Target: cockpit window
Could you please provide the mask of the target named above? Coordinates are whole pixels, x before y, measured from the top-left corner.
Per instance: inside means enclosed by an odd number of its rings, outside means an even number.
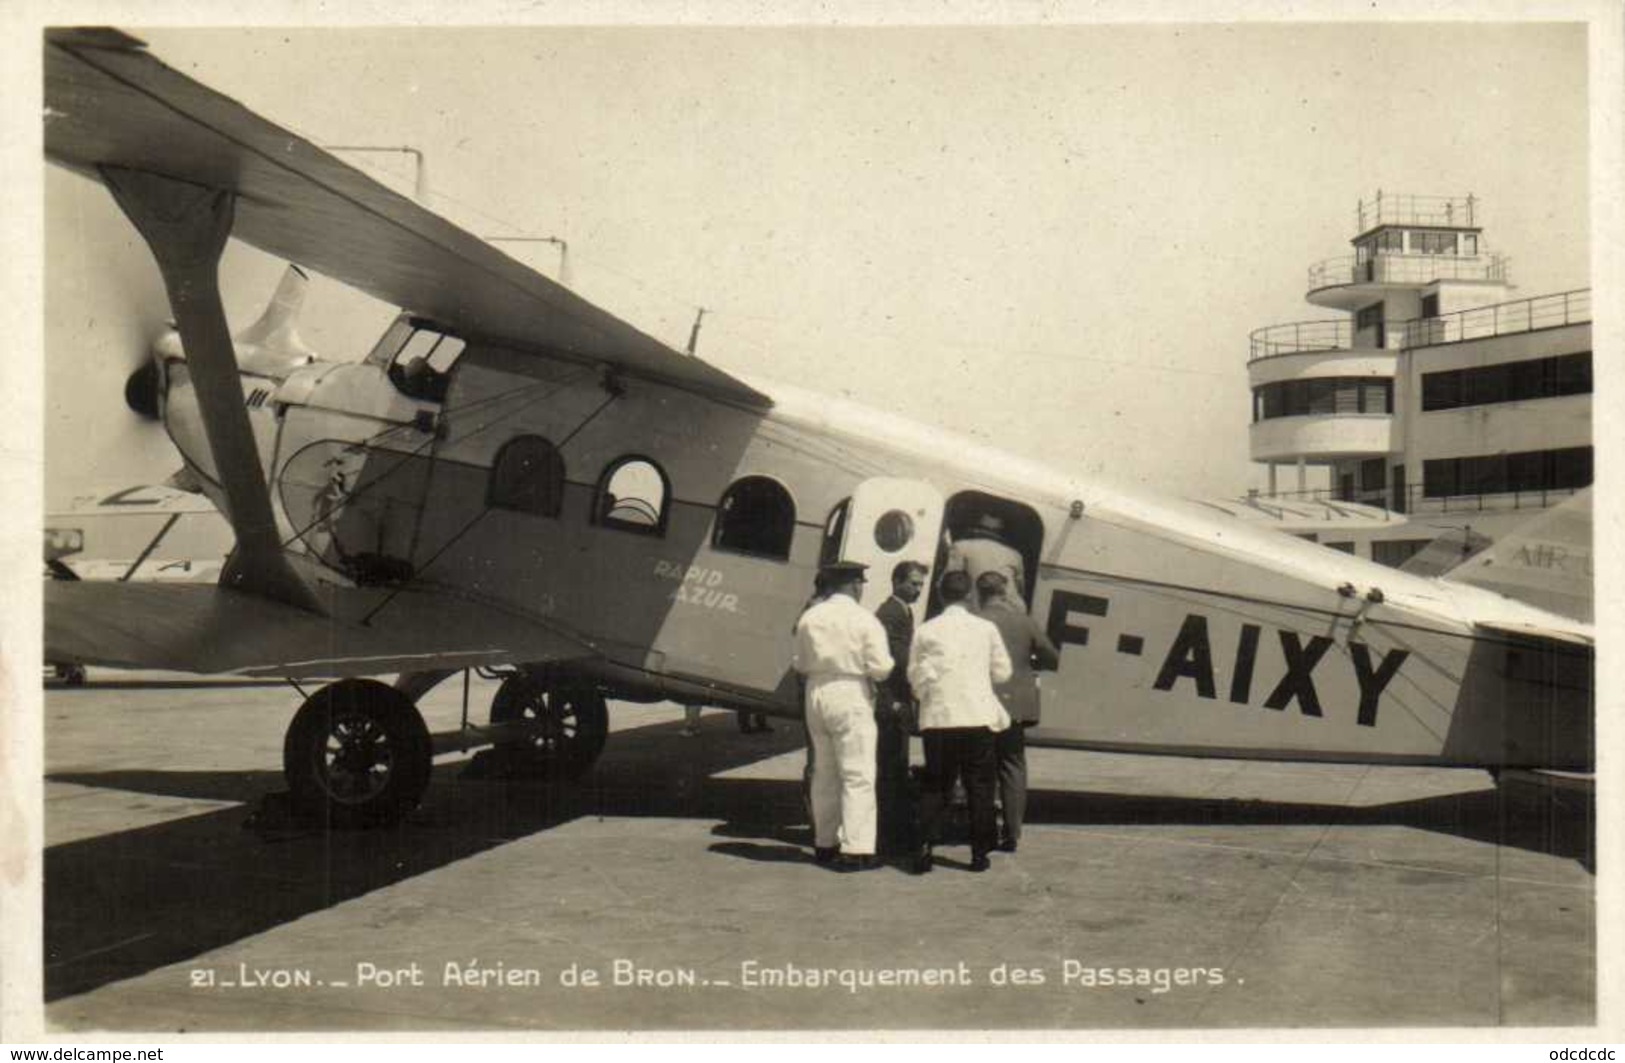
[[[388,376],[402,394],[424,401],[444,402],[451,368],[466,346],[464,340],[402,317],[395,323],[367,360],[388,366]]]

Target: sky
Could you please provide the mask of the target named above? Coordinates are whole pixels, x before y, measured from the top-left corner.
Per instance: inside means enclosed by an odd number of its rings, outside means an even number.
[[[721,367],[826,392],[968,435],[1070,472],[1192,497],[1237,496],[1265,477],[1248,459],[1248,332],[1271,324],[1338,316],[1303,301],[1310,264],[1349,253],[1357,202],[1378,192],[1477,197],[1487,247],[1510,256],[1517,298],[1589,286],[1586,30],[1558,23],[1260,23],[903,27],[553,27],[221,30],[155,29],[123,21],[160,59],[319,144],[411,145],[426,157],[427,206],[479,235],[556,236],[569,242],[568,280],[579,294],[680,349],[703,306],[697,354]],[[165,476],[176,466],[160,433],[124,411],[121,383],[167,311],[150,257],[99,186],[54,168],[45,175],[46,494]],[[327,357],[360,358],[394,311],[319,278],[307,305],[305,337]],[[269,296],[283,265],[236,245],[225,263],[225,298],[233,325],[248,324]],[[413,177],[403,155],[345,155],[405,192]],[[560,257],[551,244],[504,244],[516,256],[557,277]]]

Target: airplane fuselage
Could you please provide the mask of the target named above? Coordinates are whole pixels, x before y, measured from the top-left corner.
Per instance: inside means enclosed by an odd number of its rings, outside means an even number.
[[[1032,741],[1094,748],[1302,759],[1588,768],[1592,759],[1590,648],[1503,630],[1562,621],[1478,590],[1421,579],[1174,502],[1156,502],[1074,479],[938,431],[786,387],[759,385],[776,403],[763,410],[638,377],[615,377],[565,359],[471,342],[431,387],[405,381],[388,338],[365,362],[304,366],[282,380],[245,377],[246,400],[288,549],[315,579],[345,586],[422,582],[559,628],[592,649],[581,669],[627,696],[668,697],[798,716],[789,637],[823,559],[852,558],[872,565],[865,605],[884,601],[895,561],[916,559],[938,571],[946,544],[978,511],[998,512],[1027,558],[1030,608],[1061,649],[1059,669],[1042,677],[1043,718]],[[210,484],[208,450],[190,426],[183,374],[168,394],[168,427],[189,463]],[[1477,625],[1486,612],[1503,620],[1495,632]]]

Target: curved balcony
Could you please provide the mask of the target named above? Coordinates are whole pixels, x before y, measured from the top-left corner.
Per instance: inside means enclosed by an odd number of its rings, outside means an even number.
[[[1312,463],[1384,456],[1391,452],[1392,416],[1388,414],[1313,414],[1268,419],[1251,423],[1249,433],[1251,460],[1259,462],[1295,462],[1301,457]]]
[[[1397,373],[1399,351],[1393,349],[1344,347],[1333,349],[1312,349],[1296,352],[1288,352],[1252,359],[1247,366],[1249,386],[1254,389],[1286,381],[1325,378],[1363,378],[1369,380],[1392,380]]]
[[[1352,345],[1352,323],[1346,318],[1283,323],[1253,330],[1250,336],[1249,362],[1262,358],[1288,354],[1346,349]]]
[[[1416,287],[1443,280],[1500,283],[1507,283],[1509,258],[1498,253],[1488,252],[1475,255],[1442,255],[1383,252],[1369,258],[1347,255],[1323,260],[1310,266],[1307,273],[1308,301],[1322,305],[1351,309],[1379,296],[1382,288],[1391,286]]]

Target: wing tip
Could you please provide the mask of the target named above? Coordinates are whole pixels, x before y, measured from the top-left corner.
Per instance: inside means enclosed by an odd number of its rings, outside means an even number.
[[[129,51],[144,51],[148,45],[143,41],[116,28],[91,26],[87,27],[49,27],[44,31],[47,43],[68,47]]]

